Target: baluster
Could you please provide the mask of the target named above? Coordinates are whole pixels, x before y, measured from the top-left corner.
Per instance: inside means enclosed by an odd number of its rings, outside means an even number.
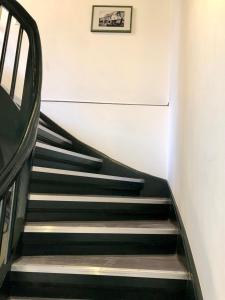
[[[6,208],[7,200],[5,195],[1,201],[1,207],[0,222],[0,251],[1,251],[3,239],[3,237],[4,231],[3,233],[5,220],[6,210]]]
[[[4,66],[6,53],[8,44],[8,41],[10,29],[12,16],[9,12],[8,16],[5,32],[3,44],[1,56],[0,67],[0,84],[2,80]]]
[[[29,113],[31,109],[32,106],[33,108],[33,104],[30,100],[29,102],[29,97],[31,94],[33,87],[33,83],[32,64],[32,54],[30,44],[29,46],[28,56],[27,58],[26,69],[24,83],[23,91],[22,96],[21,110],[21,114],[26,115],[24,116],[29,115]],[[26,117],[24,120],[25,120],[26,123]]]
[[[15,197],[16,183],[15,181],[13,185],[11,188],[11,192],[9,206],[9,215],[7,227],[8,232],[6,248],[5,249],[5,263],[9,260],[11,255],[11,251],[14,229],[14,225],[15,223],[17,203],[15,201]]]
[[[21,26],[20,27],[20,28],[18,36],[16,52],[15,57],[14,65],[13,69],[13,73],[10,92],[10,96],[13,100],[14,96],[16,83],[18,70],[19,64],[20,55],[22,42],[23,34],[23,30]]]

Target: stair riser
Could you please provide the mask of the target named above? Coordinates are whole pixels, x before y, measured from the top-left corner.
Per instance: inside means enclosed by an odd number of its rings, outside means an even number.
[[[28,201],[27,221],[61,221],[100,220],[134,220],[167,219],[169,215],[170,205],[165,204],[159,205],[154,204],[150,205],[140,204],[96,203],[74,202],[63,202],[55,201],[57,202],[49,201]]]
[[[91,195],[120,196],[139,196],[140,192],[141,191],[133,190],[125,190],[109,188],[87,185],[81,186],[81,185],[57,184],[53,184],[46,182],[42,182],[42,183],[34,181],[32,181],[30,185],[30,192],[35,193],[44,193],[55,194],[57,193],[62,194],[66,194],[89,195],[93,194]]]
[[[23,255],[94,255],[98,255],[135,254],[172,254],[176,252],[177,239],[177,235],[169,234],[153,234],[149,235],[127,234],[94,234],[54,233],[24,233],[22,240],[22,251]]]
[[[75,171],[88,172],[93,172],[95,173],[99,171],[100,167],[99,165],[95,164],[90,165],[86,164],[81,164],[77,163],[75,164],[67,163],[63,163],[59,161],[54,161],[53,159],[49,160],[38,158],[35,157],[33,161],[33,163],[35,166],[48,168],[55,168],[65,170]]]
[[[74,275],[56,274],[28,273],[12,272],[11,275],[12,291],[12,295],[25,296],[48,297],[77,299],[94,299],[103,300],[107,299],[112,300],[147,300],[151,299],[158,300],[170,300],[185,299],[185,293],[186,281],[180,280],[134,278],[102,276],[92,276]]]
[[[32,172],[31,175],[31,182],[36,181],[44,185],[47,181],[48,186],[50,184],[65,184],[77,186],[76,185],[86,188],[89,184],[91,186],[95,186],[112,189],[131,190],[139,190],[143,187],[143,183],[128,181],[117,180],[100,178],[84,176],[77,176],[58,174],[39,172]]]
[[[135,183],[100,179],[92,178],[69,176],[58,175],[52,174],[38,173],[34,172],[36,173],[32,173],[30,189],[30,193],[57,193],[66,194],[101,195],[116,195],[127,196],[131,195],[132,196],[139,195],[143,184]]]

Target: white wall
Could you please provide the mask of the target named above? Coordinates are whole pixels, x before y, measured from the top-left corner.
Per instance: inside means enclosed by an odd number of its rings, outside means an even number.
[[[136,169],[158,176],[165,178],[167,175],[167,147],[168,125],[168,107],[155,107],[131,106],[107,105],[67,103],[63,105],[60,103],[48,103],[42,102],[42,111],[52,118],[79,139],[84,142],[92,146],[115,159],[120,161]]]
[[[169,71],[171,20],[171,0],[123,0],[123,5],[134,5],[133,28],[132,34],[90,33],[92,5],[103,3],[99,0],[65,0],[61,6],[57,5],[60,1],[52,0],[39,1],[27,0],[19,0],[36,20],[40,30],[43,49],[43,63],[44,71],[42,99],[92,101],[121,103],[154,104],[159,105],[169,103]],[[71,103],[42,103],[42,110],[81,140],[114,158],[137,169],[165,178],[167,174],[167,151],[168,107],[96,105],[92,104]],[[120,0],[105,0],[103,4],[107,5],[121,5]]]
[[[171,12],[170,8],[171,0],[123,0],[122,5],[134,5],[133,26],[132,34],[110,33],[90,33],[92,5],[96,4],[121,5],[121,1],[111,0],[64,0],[62,5],[58,0],[43,0],[39,1],[29,0],[19,0],[37,21],[41,34],[43,49],[44,68],[43,99],[112,102],[158,104],[166,104],[170,101],[168,97],[169,81],[170,32]]]
[[[225,2],[221,0],[184,0],[181,2],[177,0],[177,6],[182,3],[181,12],[181,22],[179,26],[181,30],[180,67],[177,74],[174,70],[172,76],[172,86],[170,146],[169,169],[169,180],[183,219],[193,253],[205,300],[225,300],[225,260],[224,256],[225,250],[225,156],[225,32]],[[177,87],[174,83],[177,75]]]

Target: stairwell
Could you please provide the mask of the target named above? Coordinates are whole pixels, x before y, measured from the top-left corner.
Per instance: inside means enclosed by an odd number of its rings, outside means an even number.
[[[40,112],[40,100],[42,76],[42,60],[40,39],[36,23],[20,4],[13,0],[0,0],[0,4],[8,10],[8,14],[4,37],[0,66],[0,83],[3,72],[12,17],[16,18],[20,26],[18,38],[10,92],[0,86],[0,100],[1,104],[0,117],[0,161],[1,165],[0,182],[0,205],[1,213],[0,226],[1,248],[0,283],[0,299],[97,299],[128,300],[152,299],[157,300],[191,300],[198,299],[196,291],[196,275],[181,220],[166,180],[137,171],[114,160],[76,139],[52,120]],[[21,107],[14,100],[23,31],[27,33],[30,41]]]

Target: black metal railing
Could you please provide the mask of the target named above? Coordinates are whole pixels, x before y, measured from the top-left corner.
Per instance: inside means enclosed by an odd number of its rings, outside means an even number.
[[[35,143],[40,110],[40,98],[42,78],[42,58],[40,38],[37,26],[34,20],[18,2],[14,0],[0,0],[0,6],[8,14],[3,39],[0,63],[0,286],[10,266],[13,254],[13,250],[16,244],[16,240],[15,236],[20,232],[26,200],[26,196],[29,172],[29,160]],[[12,23],[12,19],[15,19],[19,28],[18,35],[16,39],[15,56],[10,58],[13,63],[12,73],[10,77],[9,89],[5,89],[2,84],[3,75],[5,70],[5,62],[9,45]],[[28,53],[26,59],[26,68],[25,75],[23,79],[23,89],[20,107],[14,102],[15,91],[18,78],[18,70],[21,57],[21,49],[25,32],[29,41]]]

